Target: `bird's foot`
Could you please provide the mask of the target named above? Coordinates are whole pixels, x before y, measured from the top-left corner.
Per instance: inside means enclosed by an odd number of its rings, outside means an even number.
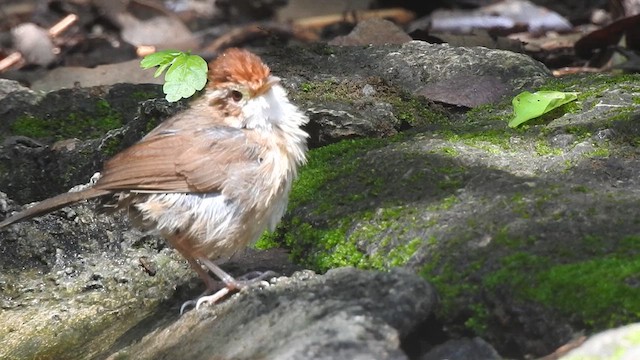
[[[276,272],[269,270],[264,272],[260,271],[254,271],[250,272],[238,277],[238,282],[244,283],[248,286],[256,282],[265,281],[278,275]]]
[[[210,282],[204,282],[208,284],[205,293],[196,299],[187,301],[183,303],[180,309],[181,316],[188,307],[194,307],[198,310],[202,304],[214,304],[222,299],[233,291],[240,290],[251,285],[259,283],[264,284],[266,280],[277,275],[275,272],[271,271],[259,272],[261,271],[254,271],[243,275],[236,279],[209,260],[207,259],[199,259],[201,263],[221,279],[225,286],[213,292],[217,288],[210,286]]]
[[[258,272],[260,271],[254,271],[243,275],[227,284],[227,286],[208,296],[202,296],[195,301],[195,308],[197,309],[204,304],[214,304],[233,291],[242,289],[254,284],[262,284],[267,285],[266,280],[278,275],[272,271]]]

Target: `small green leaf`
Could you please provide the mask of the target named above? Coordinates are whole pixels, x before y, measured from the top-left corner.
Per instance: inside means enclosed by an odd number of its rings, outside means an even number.
[[[515,97],[512,102],[514,110],[514,118],[510,120],[508,126],[514,128],[529,120],[536,118],[544,114],[569,102],[576,100],[578,93],[570,92],[548,91],[540,91],[533,93],[524,91]]]
[[[166,50],[146,56],[141,62],[141,67],[146,69],[157,66],[159,68],[154,72],[154,77],[158,77],[166,70],[163,90],[166,95],[166,99],[171,102],[190,97],[197,91],[201,90],[206,85],[207,77],[207,62],[199,56],[173,50]]]
[[[149,68],[164,64],[170,64],[173,59],[177,56],[183,52],[172,50],[164,50],[145,56],[141,62],[141,67],[144,69],[149,69]]]
[[[200,56],[182,54],[183,55],[176,58],[171,66],[167,71],[165,78],[166,81],[179,81],[184,82],[192,86],[197,90],[201,90],[206,83],[207,64]]]
[[[169,63],[165,63],[159,66],[155,73],[154,72],[154,77],[158,77],[164,72],[167,67],[171,65],[170,61]]]
[[[187,98],[191,96],[195,93],[196,89],[188,84],[178,81],[166,81],[163,87],[163,91],[166,95],[165,98],[170,102],[174,102],[179,100],[182,98]]]

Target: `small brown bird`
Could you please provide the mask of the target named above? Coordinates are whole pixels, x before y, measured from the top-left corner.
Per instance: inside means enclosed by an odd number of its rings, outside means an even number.
[[[0,228],[40,215],[82,200],[100,198],[114,209],[126,212],[134,224],[148,231],[157,231],[185,258],[206,284],[208,293],[215,289],[215,282],[200,265],[204,265],[225,283],[226,287],[211,296],[199,298],[197,303],[214,302],[230,291],[244,285],[216,265],[212,260],[228,258],[259,238],[266,229],[273,230],[285,212],[291,186],[299,166],[305,162],[308,134],[300,127],[308,122],[308,117],[287,99],[286,92],[259,57],[245,50],[233,48],[226,51],[209,64],[208,84],[203,94],[191,103],[190,108],[166,120],[137,143],[119,153],[105,163],[99,179],[93,186],[82,191],[65,193],[43,201],[0,222]]]

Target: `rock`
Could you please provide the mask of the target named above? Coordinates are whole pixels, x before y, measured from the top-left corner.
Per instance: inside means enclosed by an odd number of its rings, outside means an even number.
[[[48,92],[63,89],[70,89],[78,87],[88,88],[95,86],[99,86],[112,85],[124,83],[131,84],[162,84],[162,79],[153,76],[153,71],[141,71],[139,58],[138,59],[112,64],[100,65],[92,68],[75,66],[59,67],[40,75],[36,78],[32,79],[31,88],[37,90]]]
[[[435,347],[427,353],[419,357],[419,360],[440,360],[444,359],[467,360],[498,360],[502,359],[492,346],[482,339],[477,337],[472,339],[461,339],[451,340]]]
[[[163,239],[136,231],[125,218],[96,214],[92,206],[82,204],[69,208],[65,208],[31,221],[16,224],[2,231],[0,241],[0,337],[0,359],[17,359],[45,357],[60,358],[103,358],[150,332],[160,325],[176,321],[181,303],[195,296],[202,291],[202,283],[179,255],[167,246]],[[233,274],[242,274],[252,271],[269,269],[286,275],[300,268],[290,264],[285,252],[270,250],[261,252],[248,251],[243,254],[241,261],[231,261],[223,266]],[[0,210],[4,212],[15,206],[0,192]]]
[[[505,357],[520,358],[546,355],[582,331],[600,330],[614,323],[629,323],[638,311],[636,299],[640,170],[638,113],[640,88],[634,79],[590,76],[562,84],[568,91],[582,91],[582,100],[555,117],[534,120],[524,130],[506,127],[511,111],[509,99],[468,112],[436,106],[418,95],[428,83],[455,79],[455,72],[476,71],[497,79],[510,93],[537,86],[550,77],[539,63],[520,55],[483,49],[469,49],[412,42],[401,45],[346,48],[319,46],[308,49],[273,50],[265,56],[274,73],[281,77],[293,100],[315,118],[309,128],[314,146],[337,143],[312,150],[291,195],[290,208],[279,231],[271,239],[287,246],[296,261],[319,272],[348,265],[383,270],[403,266],[429,279],[438,290],[437,322],[430,317],[431,287],[405,274],[342,270],[319,276],[301,274],[264,288],[250,288],[220,305],[177,317],[178,304],[200,292],[202,285],[161,239],[131,230],[121,219],[97,215],[83,204],[23,223],[0,232],[0,358],[69,357],[104,358],[111,355],[160,357],[181,349],[197,356],[212,356],[209,343],[217,344],[223,356],[239,354],[311,357],[330,349],[335,358],[364,357],[417,358],[439,344],[434,353],[448,349],[447,339],[479,334]],[[0,189],[9,195],[0,202],[3,215],[19,209],[21,205],[87,182],[105,157],[132,142],[183,105],[135,98],[136,90],[150,88],[131,85],[55,91],[40,97],[22,89],[1,98],[3,147],[0,151]],[[119,113],[121,125],[88,135],[82,132],[35,136],[15,132],[15,123],[23,113],[49,120],[68,113],[95,113],[102,98],[110,104],[105,115]],[[291,270],[285,252],[268,262],[255,257],[223,265],[234,274],[279,267]],[[343,330],[344,344],[331,342],[327,335]],[[432,335],[421,330],[438,328],[444,338],[428,342]],[[411,353],[416,338],[429,345]],[[405,134],[385,139],[407,128]]]
[[[399,122],[395,117],[391,104],[380,102],[363,105],[358,111],[352,112],[352,108],[339,104],[327,104],[331,108],[308,108],[306,112],[310,119],[309,131],[312,140],[309,144],[313,147],[324,145],[347,139],[365,137],[386,137],[397,134],[397,129]]]
[[[459,122],[453,117],[428,131],[409,131],[391,140],[341,142],[312,152],[311,161],[300,173],[302,188],[296,188],[290,199],[292,206],[282,228],[288,244],[301,262],[322,269],[344,264],[382,269],[405,265],[426,276],[436,285],[443,300],[442,318],[451,334],[458,337],[474,330],[506,357],[544,356],[568,341],[578,332],[609,326],[612,321],[633,322],[638,311],[634,285],[638,268],[636,248],[640,211],[634,204],[640,201],[640,160],[637,146],[640,130],[637,122],[640,106],[632,100],[640,93],[640,87],[633,80],[620,77],[615,81],[597,76],[579,83],[579,90],[588,94],[583,107],[559,117],[532,123],[526,130],[509,130],[505,125],[512,114],[506,99],[501,106],[471,112]],[[603,130],[607,141],[596,142]]]
[[[640,346],[637,340],[640,335],[640,323],[635,323],[613,329],[607,330],[592,336],[577,348],[572,350],[567,354],[561,357],[560,360],[580,360],[584,359],[603,360],[609,359],[630,360],[634,360],[640,358]]]
[[[19,82],[11,80],[5,79],[0,78],[0,102],[11,93],[13,97],[18,94],[30,96],[31,98],[31,102],[35,101],[37,98],[36,94],[28,88],[21,85]],[[3,104],[2,108],[5,113],[7,108],[11,103]]]
[[[402,44],[412,40],[410,36],[395,24],[390,21],[383,19],[369,19],[358,23],[351,33],[345,36],[339,36],[328,42],[330,45],[339,46],[351,46],[397,44]]]
[[[187,358],[192,359],[326,359],[342,360],[361,359],[407,359],[400,347],[400,341],[429,316],[436,303],[436,296],[429,284],[410,272],[399,270],[384,273],[358,270],[351,268],[333,269],[324,275],[316,275],[308,271],[295,273],[291,278],[278,278],[273,285],[265,287],[251,287],[219,305],[191,311],[172,324],[159,328],[134,345],[115,354],[110,358],[127,359]]]
[[[274,72],[286,79],[298,79],[297,83],[287,82],[296,93],[293,97],[307,112],[314,121],[309,126],[311,146],[318,146],[347,138],[370,137],[387,137],[406,127],[422,125],[430,126],[429,105],[407,95],[412,92],[418,95],[425,82],[435,79],[447,80],[446,76],[467,71],[470,64],[485,72],[501,74],[511,90],[535,84],[547,76],[546,70],[535,62],[521,55],[483,49],[466,50],[417,42],[410,42],[399,47],[395,46],[345,49],[332,48],[333,56],[320,55],[309,52],[293,52],[277,59],[266,57]],[[74,88],[51,92],[40,99],[25,91],[15,91],[0,101],[0,108],[4,110],[0,133],[33,137],[46,143],[78,137],[83,143],[74,143],[73,151],[53,151],[48,148],[3,147],[0,151],[0,164],[11,177],[0,177],[0,187],[15,200],[22,203],[41,199],[66,190],[88,179],[105,159],[124,147],[133,143],[166,115],[150,114],[137,117],[136,103],[150,97],[159,96],[159,87],[148,85],[115,85],[110,87]],[[438,63],[454,64],[462,56],[461,64],[446,71],[432,65]],[[506,65],[497,58],[509,60]],[[40,186],[45,182],[53,186]],[[41,174],[35,179],[32,174]],[[120,73],[115,70],[108,73]]]
[[[2,142],[0,151],[0,189],[10,194],[11,198],[21,203],[36,201],[63,192],[80,183],[86,183],[90,176],[99,170],[101,163],[121,149],[134,143],[149,129],[153,127],[166,117],[169,110],[163,115],[153,111],[138,116],[138,102],[160,96],[160,87],[156,85],[132,85],[122,84],[109,87],[79,88],[59,90],[38,97],[33,92],[21,90],[12,92],[0,100],[0,109],[4,110],[0,131]]]

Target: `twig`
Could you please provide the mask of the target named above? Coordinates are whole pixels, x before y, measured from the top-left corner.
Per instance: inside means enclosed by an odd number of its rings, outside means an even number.
[[[49,37],[54,38],[61,34],[61,33],[65,31],[73,24],[78,20],[78,16],[74,14],[69,14],[64,18],[57,23],[52,26],[48,31]]]
[[[297,20],[293,22],[294,25],[309,29],[320,29],[336,23],[346,22],[355,23],[359,21],[376,18],[390,19],[399,24],[405,24],[413,20],[415,17],[414,13],[402,8],[392,8],[388,9],[373,10],[359,11],[354,11],[341,14],[335,14],[305,18]]]
[[[273,35],[277,35],[287,37],[291,37],[304,42],[312,42],[316,41],[320,38],[316,33],[300,27],[284,24],[270,22],[268,23],[255,23],[242,27],[233,29],[219,37],[201,51],[207,56],[215,54],[226,48],[237,45],[252,39],[267,37]]]
[[[0,72],[2,72],[23,60],[21,53],[16,51],[10,54],[6,57],[4,59],[0,60]]]
[[[320,37],[317,32],[323,28],[336,23],[347,22],[355,23],[364,20],[374,18],[384,18],[391,19],[395,22],[401,24],[410,22],[415,17],[413,13],[407,10],[400,8],[360,11],[299,19],[288,24],[271,22],[261,23],[256,23],[233,29],[218,38],[202,50],[203,56],[212,56],[224,49],[232,46],[236,46],[252,39],[260,38],[275,35],[294,38],[303,42],[313,42],[318,41]]]

